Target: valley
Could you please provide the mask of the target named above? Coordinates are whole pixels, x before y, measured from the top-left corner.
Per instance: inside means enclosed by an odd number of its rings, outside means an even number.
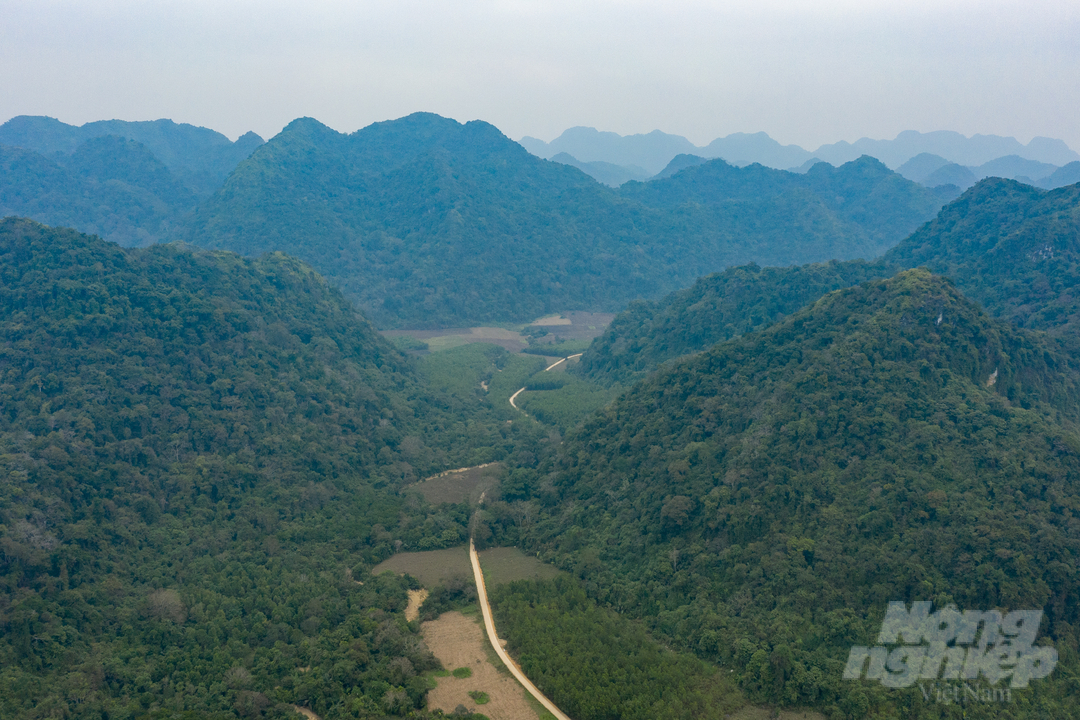
[[[1077,717],[1080,662],[1080,346],[1077,321],[1080,185],[1050,188],[994,175],[966,187],[919,184],[870,155],[796,171],[677,156],[657,175],[608,188],[577,168],[537,157],[490,125],[420,113],[344,134],[304,117],[267,142],[246,135],[236,141],[176,123],[68,126],[24,120],[0,126],[0,668],[0,718],[170,720],[298,717],[299,708],[324,720],[439,717],[614,720]],[[904,677],[899,655],[853,680],[845,668],[852,648],[873,648],[891,601],[989,613],[1040,610],[1032,643],[1056,659],[1053,671],[1014,688],[1025,650],[1001,667],[971,663],[972,679],[1011,693],[1008,706],[948,705]],[[1018,635],[1002,625],[980,636],[980,652],[1005,653]],[[905,174],[940,172],[938,160],[913,154]],[[927,660],[917,679],[948,685]]]

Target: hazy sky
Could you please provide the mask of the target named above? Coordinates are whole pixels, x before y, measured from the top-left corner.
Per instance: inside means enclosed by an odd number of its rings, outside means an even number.
[[[342,132],[423,109],[461,120],[486,119],[514,139],[528,134],[548,141],[568,127],[586,125],[627,134],[662,129],[701,144],[732,132],[765,130],[776,139],[813,149],[822,143],[862,137],[891,138],[905,129],[1012,135],[1024,142],[1037,135],[1060,137],[1080,151],[1080,5],[1076,0],[918,0],[659,2],[367,0],[242,1],[236,0],[0,0],[0,122],[19,114],[49,115],[74,124],[109,118],[140,120],[164,117],[217,129],[233,138],[250,129],[268,138],[294,117],[311,116]]]

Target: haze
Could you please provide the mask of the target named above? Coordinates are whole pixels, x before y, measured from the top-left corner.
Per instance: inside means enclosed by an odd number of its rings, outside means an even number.
[[[74,124],[101,119],[147,120],[164,117],[216,129],[234,138],[250,129],[268,138],[297,116],[312,116],[343,132],[422,109],[462,120],[485,119],[515,139],[528,134],[548,141],[570,126],[587,125],[626,134],[662,129],[701,144],[733,132],[763,130],[782,142],[807,146],[862,137],[891,138],[904,129],[1011,135],[1025,142],[1038,135],[1060,138],[1080,149],[1080,4],[1073,2],[688,2],[483,2],[399,0],[356,3],[322,0],[303,2],[176,1],[172,2],[4,0],[0,39],[0,122],[19,114],[49,115]]]

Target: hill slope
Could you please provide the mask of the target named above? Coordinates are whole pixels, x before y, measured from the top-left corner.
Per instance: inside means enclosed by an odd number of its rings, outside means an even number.
[[[79,126],[68,125],[52,118],[37,116],[18,116],[0,125],[0,145],[30,150],[59,161],[75,152],[85,141],[108,135],[125,138],[142,144],[196,194],[206,196],[216,190],[231,171],[264,141],[257,135],[249,132],[234,142],[221,134],[209,129],[165,120],[134,122],[116,120],[98,121]]]
[[[635,304],[619,315],[584,355],[578,370],[595,381],[626,383],[671,358],[704,350],[715,343],[755,328],[762,328],[832,290],[875,278],[889,277],[900,269],[923,266],[951,278],[964,293],[983,304],[989,313],[1024,327],[1045,330],[1073,346],[1080,337],[1076,289],[1080,283],[1077,240],[1080,235],[1080,185],[1044,192],[1011,180],[989,178],[943,209],[937,216],[872,264],[853,262],[798,268],[735,268],[698,280],[695,285],[656,302]]]
[[[78,146],[72,155],[62,157],[63,166],[34,151],[0,145],[0,217],[10,215],[27,216],[44,223],[74,227],[128,246],[145,245],[166,240],[182,219],[197,204],[196,196],[140,143],[115,136],[93,138]]]
[[[1049,621],[1042,628],[1072,664],[1078,609],[1071,599],[1080,588],[1077,483],[1080,476],[1076,373],[1037,337],[990,319],[944,280],[923,271],[908,271],[893,278],[835,292],[766,330],[750,333],[668,367],[634,388],[567,438],[541,495],[548,515],[526,532],[529,546],[583,577],[597,600],[648,619],[654,628],[733,670],[749,696],[762,701],[813,705],[848,718],[909,709],[921,718],[946,710],[922,703],[917,690],[893,695],[881,687],[840,680],[849,647],[873,644],[887,601],[924,599],[971,609],[1044,607]],[[1066,672],[1016,699],[1017,717],[1064,716],[1076,707]]]
[[[251,254],[280,249],[309,262],[360,303],[379,325],[456,325],[529,320],[549,312],[576,309],[611,310],[631,299],[658,296],[707,272],[750,261],[779,264],[874,255],[931,216],[941,203],[930,192],[866,162],[831,171],[826,182],[760,168],[741,170],[725,166],[724,181],[707,187],[700,174],[665,178],[663,189],[653,190],[653,183],[614,192],[567,165],[539,160],[483,122],[459,123],[432,115],[420,114],[377,124],[346,137],[310,119],[296,121],[240,165],[219,193],[199,209],[184,237],[194,244]],[[769,189],[763,202],[751,197],[766,184]]]
[[[416,672],[433,666],[404,622],[405,580],[365,577],[368,568],[400,547],[436,547],[459,544],[465,536],[468,512],[406,505],[396,489],[435,469],[498,458],[503,435],[515,430],[500,423],[482,424],[482,413],[425,386],[408,360],[385,342],[336,290],[300,262],[275,254],[250,262],[232,254],[196,252],[171,245],[129,252],[93,237],[9,217],[0,223],[0,560],[0,716],[30,718],[76,716],[220,718],[285,712],[295,702],[329,718],[421,708],[427,687]]]

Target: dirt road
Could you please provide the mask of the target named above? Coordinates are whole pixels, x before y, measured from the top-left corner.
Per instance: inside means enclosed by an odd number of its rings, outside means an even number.
[[[472,566],[478,595],[478,599],[482,612],[486,631],[490,642],[499,657],[523,687],[559,720],[571,720],[530,681],[504,649],[498,637],[494,626],[492,612],[488,601],[485,584],[477,553],[474,544],[470,540],[470,559]]]
[[[544,369],[545,372],[550,371],[559,365],[573,358],[579,357],[584,353],[578,353],[561,359]],[[527,416],[527,413],[516,405],[515,400],[526,388],[522,387],[509,398],[509,402],[514,409],[518,410]]]

